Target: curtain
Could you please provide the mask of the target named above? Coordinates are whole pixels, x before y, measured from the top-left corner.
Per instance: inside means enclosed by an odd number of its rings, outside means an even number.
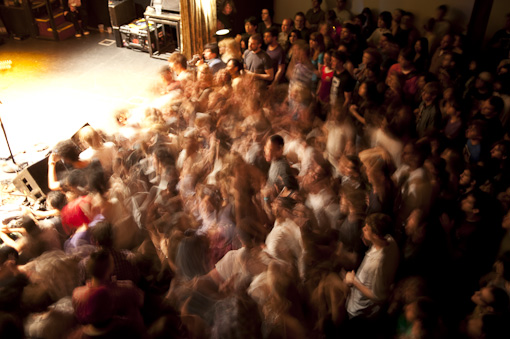
[[[180,0],[182,25],[182,38],[183,54],[190,60],[194,54],[201,53],[205,44],[212,42],[216,29],[216,0]]]

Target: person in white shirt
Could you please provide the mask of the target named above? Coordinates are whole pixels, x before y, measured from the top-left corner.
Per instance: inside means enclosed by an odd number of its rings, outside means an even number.
[[[367,217],[365,226],[363,228],[363,240],[369,248],[360,266],[356,272],[351,271],[346,274],[345,281],[347,285],[352,289],[346,303],[346,308],[351,324],[355,322],[358,326],[365,321],[369,321],[377,318],[383,305],[388,299],[398,266],[399,256],[399,249],[394,239],[390,234],[393,224],[390,217],[381,213],[374,213]],[[359,337],[365,337],[358,331],[370,331],[370,328],[359,326],[354,329]]]
[[[86,126],[81,129],[79,133],[81,141],[89,147],[81,152],[79,156],[80,160],[83,161],[89,162],[95,159],[99,161],[106,175],[109,176],[113,173],[113,165],[116,155],[116,148],[114,143],[110,142],[104,142],[98,132],[90,126]]]

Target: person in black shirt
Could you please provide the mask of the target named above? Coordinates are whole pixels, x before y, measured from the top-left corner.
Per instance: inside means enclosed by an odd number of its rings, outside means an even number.
[[[233,0],[225,0],[219,5],[219,9],[217,13],[217,30],[224,29],[229,29],[230,31],[228,35],[230,37],[234,37],[233,31],[235,22],[235,18],[236,10]]]
[[[253,15],[245,20],[245,33],[236,36],[236,41],[240,41],[241,47],[241,49],[243,52],[248,49],[248,42],[251,36],[252,36],[257,33],[258,25],[256,18]]]
[[[261,12],[261,17],[262,21],[258,24],[258,27],[257,32],[262,35],[268,30],[274,28],[278,31],[279,29],[278,25],[273,22],[273,14],[274,14],[272,10],[268,8],[264,8]]]
[[[306,26],[306,18],[303,12],[297,12],[295,16],[294,21],[294,25],[296,30],[300,31],[302,39],[306,41],[309,41],[310,31]]]
[[[330,95],[330,102],[331,106],[342,106],[347,109],[349,106],[351,101],[352,95],[355,85],[355,80],[350,74],[344,67],[344,65],[347,60],[346,54],[341,52],[335,51],[332,57],[332,66],[334,70],[334,76],[332,80]]]
[[[510,58],[510,13],[506,14],[505,23],[504,27],[496,32],[493,36],[489,42],[490,47],[494,53],[490,53],[494,56],[494,64],[497,65],[501,60]]]

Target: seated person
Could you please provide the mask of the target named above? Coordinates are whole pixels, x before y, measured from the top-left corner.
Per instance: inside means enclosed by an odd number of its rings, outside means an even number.
[[[81,0],[63,0],[64,16],[66,20],[72,22],[74,26],[75,30],[75,37],[79,38],[83,35],[89,35],[90,33],[87,27],[87,21],[88,17],[87,12],[87,5],[83,4]]]

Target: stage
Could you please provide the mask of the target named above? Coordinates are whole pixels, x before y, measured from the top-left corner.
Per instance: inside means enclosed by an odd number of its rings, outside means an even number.
[[[111,113],[117,108],[147,103],[152,97],[151,88],[158,78],[158,70],[167,63],[163,60],[150,58],[148,53],[121,48],[115,46],[113,34],[101,33],[92,31],[90,36],[79,38],[71,38],[60,42],[37,39],[29,39],[21,41],[10,39],[0,46],[0,60],[12,60],[12,68],[0,71],[0,113],[13,153],[17,155],[46,146],[50,147],[59,141],[68,138],[86,123],[109,132],[116,129]],[[0,139],[0,157],[5,159],[9,155],[3,135]]]
[[[43,158],[55,143],[70,137],[87,123],[108,133],[116,132],[116,126],[111,113],[118,108],[130,107],[147,104],[153,97],[152,88],[158,79],[158,70],[167,63],[163,60],[150,58],[148,53],[116,47],[113,35],[92,30],[90,35],[82,38],[71,38],[60,42],[31,38],[20,41],[6,38],[4,44],[0,46],[0,66],[3,60],[12,60],[11,69],[0,70],[0,115],[16,162],[32,164]],[[10,183],[17,173],[10,174],[0,171],[0,180],[2,184],[2,204],[12,190]],[[3,133],[0,131],[0,158],[4,159],[10,156]],[[1,160],[0,165],[11,165],[11,161]]]

